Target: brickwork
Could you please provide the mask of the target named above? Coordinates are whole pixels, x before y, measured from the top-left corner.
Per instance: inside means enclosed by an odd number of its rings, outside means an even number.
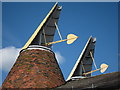
[[[31,49],[33,50],[26,50],[22,52],[21,53],[18,58],[16,62],[6,78],[6,79],[2,85],[2,88],[53,88],[61,85],[65,83],[62,73],[59,67],[54,54],[55,53],[43,50],[35,49]]]

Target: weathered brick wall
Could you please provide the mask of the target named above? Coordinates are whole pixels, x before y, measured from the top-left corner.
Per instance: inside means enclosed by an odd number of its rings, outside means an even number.
[[[44,50],[35,49],[31,50],[27,50],[21,53],[18,58],[16,62],[6,78],[6,79],[2,85],[2,88],[53,88],[61,85],[65,83],[62,73],[59,67],[54,54],[53,52],[46,51]]]

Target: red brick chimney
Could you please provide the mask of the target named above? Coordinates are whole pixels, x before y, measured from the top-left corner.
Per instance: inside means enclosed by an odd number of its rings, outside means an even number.
[[[40,49],[41,48],[37,49],[27,49],[21,52],[16,62],[9,73],[4,82],[2,85],[2,88],[53,88],[61,85],[65,83],[65,81],[63,77],[62,73],[60,69],[56,59],[55,56],[54,52],[53,52],[50,50],[44,49]]]

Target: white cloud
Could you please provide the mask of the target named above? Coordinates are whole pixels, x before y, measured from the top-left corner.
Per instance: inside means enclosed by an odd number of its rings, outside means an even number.
[[[65,60],[63,56],[62,56],[60,52],[56,51],[58,52],[55,52],[55,55],[57,60],[59,64],[62,64]]]
[[[0,62],[2,62],[2,67],[0,67],[1,70],[5,71],[9,71],[12,67],[15,62],[17,57],[18,57],[20,49],[21,48],[16,48],[12,46],[11,47],[7,47],[2,49],[0,49],[0,58],[1,56]]]
[[[0,70],[6,71],[6,72],[10,71],[10,70],[15,62],[19,54],[20,50],[20,48],[17,48],[13,46],[9,47],[8,47],[0,49],[0,59],[1,57],[0,62],[2,62],[2,67],[0,67]],[[62,56],[60,52],[56,51],[58,52],[55,52],[55,55],[57,60],[59,64],[62,64],[65,60],[63,56]]]

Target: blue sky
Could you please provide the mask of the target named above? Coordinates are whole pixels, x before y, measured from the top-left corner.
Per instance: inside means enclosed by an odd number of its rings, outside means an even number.
[[[102,63],[105,63],[109,65],[109,66],[108,70],[104,73],[109,73],[113,72],[118,71],[118,3],[111,3],[113,2],[105,3],[106,2],[101,3],[97,3],[89,2],[85,3],[81,2],[74,2],[68,3],[70,2],[63,3],[61,2],[58,4],[62,6],[62,10],[60,15],[59,24],[59,28],[61,32],[62,36],[62,37],[66,39],[66,36],[71,33],[75,34],[79,37],[73,44],[69,45],[68,45],[64,42],[58,44],[54,44],[53,47],[53,51],[59,54],[59,57],[62,62],[60,63],[59,64],[65,78],[66,79],[71,71],[81,52],[88,39],[91,35],[97,38],[97,39],[94,56],[98,68]],[[45,17],[49,11],[55,3],[50,2],[48,3],[41,2],[33,3],[24,3],[21,2],[17,3],[4,3],[6,2],[2,3],[2,33],[2,41],[3,39],[2,45],[2,49],[0,50],[5,50],[5,51],[6,57],[3,55],[3,59],[2,60],[5,61],[4,58],[5,58],[9,55],[14,56],[24,45],[29,38],[35,30]],[[2,72],[2,81],[5,81],[4,80],[7,75],[9,71],[9,69],[7,70],[3,68],[6,66],[12,66],[12,65],[15,60],[9,60],[9,58],[7,58],[6,62],[1,65],[3,65]],[[55,41],[60,39],[58,35],[58,33],[56,33],[54,40]],[[102,73],[98,72],[100,71],[93,73],[93,75],[98,75]],[[6,51],[8,50],[15,53],[10,54],[10,53]],[[14,59],[16,58],[11,58]]]

